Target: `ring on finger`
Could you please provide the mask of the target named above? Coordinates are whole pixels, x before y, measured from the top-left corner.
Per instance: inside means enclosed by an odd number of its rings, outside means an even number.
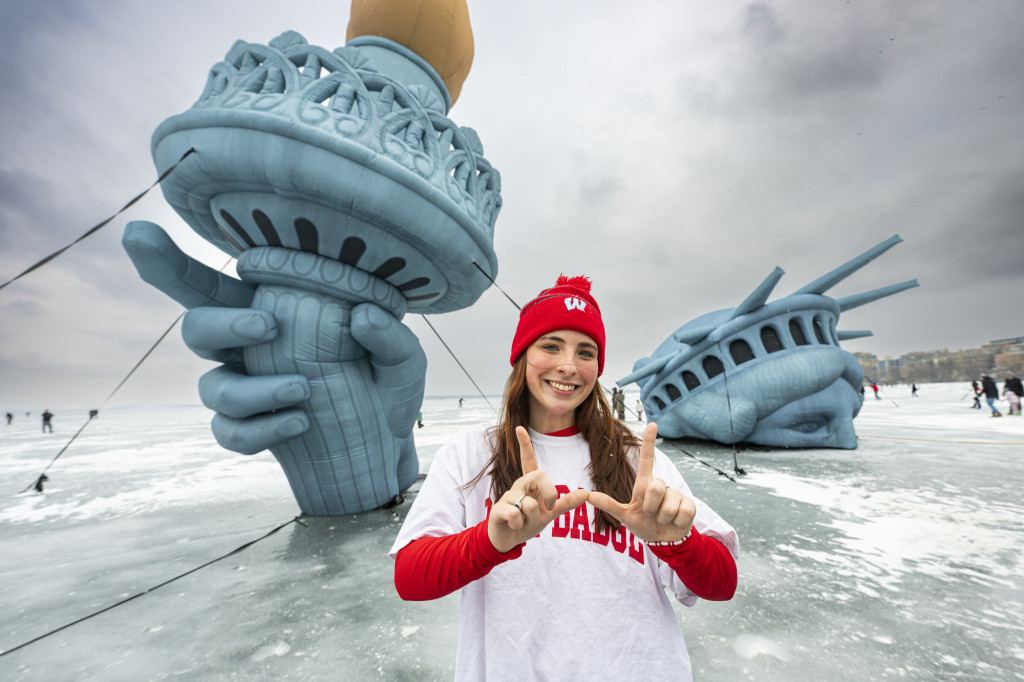
[[[522,500],[526,497],[526,494],[522,494],[518,500],[512,505],[515,507],[521,512],[523,512],[523,509],[521,505]]]

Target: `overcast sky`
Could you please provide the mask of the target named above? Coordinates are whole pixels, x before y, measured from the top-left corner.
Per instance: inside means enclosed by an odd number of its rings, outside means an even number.
[[[773,298],[783,296],[895,233],[906,241],[828,293],[840,297],[916,277],[922,286],[842,314],[839,329],[872,329],[876,336],[844,343],[846,349],[895,356],[914,350],[972,348],[994,339],[1024,335],[1024,5],[1016,1],[968,3],[956,0],[894,2],[641,2],[469,0],[476,50],[472,71],[450,117],[478,131],[488,159],[501,173],[504,205],[496,225],[497,284],[521,304],[561,274],[590,274],[608,331],[605,385],[626,374],[679,326],[704,313],[737,305],[777,265],[787,271]],[[289,28],[329,50],[344,44],[350,3],[314,1],[79,1],[0,2],[0,281],[7,280],[108,216],[155,180],[149,137],[160,122],[191,107],[203,89],[208,71],[238,39],[263,44]],[[119,242],[126,222],[143,218],[161,224],[185,251],[219,270],[228,257],[198,238],[155,190],[102,231],[0,293],[0,409],[19,411],[98,406],[181,311],[178,305],[140,280]],[[508,351],[518,312],[492,287],[469,309],[430,320],[483,390],[499,394],[508,370]],[[176,329],[110,404],[197,403],[197,377],[214,366],[191,355]],[[405,317],[429,356],[426,393],[474,395],[475,389],[420,316]]]

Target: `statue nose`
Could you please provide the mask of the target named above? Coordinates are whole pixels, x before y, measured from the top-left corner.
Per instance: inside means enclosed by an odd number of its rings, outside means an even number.
[[[857,438],[852,418],[845,418],[839,415],[834,415],[829,421],[828,429],[829,427],[828,446],[854,450],[857,446]]]

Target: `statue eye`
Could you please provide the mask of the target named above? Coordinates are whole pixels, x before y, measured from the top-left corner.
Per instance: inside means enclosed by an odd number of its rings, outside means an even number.
[[[793,426],[793,430],[803,433],[813,433],[824,426],[823,422],[815,421],[806,421],[804,422],[798,423]]]

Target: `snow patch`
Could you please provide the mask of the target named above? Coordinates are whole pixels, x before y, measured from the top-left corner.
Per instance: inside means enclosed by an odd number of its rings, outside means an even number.
[[[733,643],[733,648],[737,655],[748,660],[761,655],[766,655],[784,661],[792,660],[791,652],[787,646],[762,635],[748,633],[744,633],[737,636]]]
[[[273,656],[280,657],[285,655],[291,651],[291,646],[284,642],[276,642],[276,643],[264,646],[257,650],[250,658],[255,662],[261,661]]]

